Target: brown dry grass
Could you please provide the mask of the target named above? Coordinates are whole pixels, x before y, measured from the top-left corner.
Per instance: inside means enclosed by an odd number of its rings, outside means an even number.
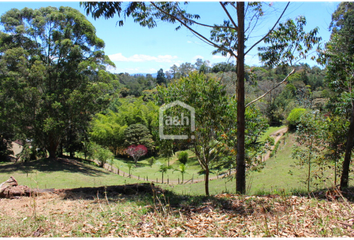
[[[0,199],[0,237],[31,237],[35,236],[46,237],[56,236],[63,237],[192,237],[265,237],[334,237],[343,236],[354,237],[353,227],[354,219],[353,203],[347,201],[343,198],[337,201],[320,200],[316,198],[293,196],[239,196],[227,194],[223,194],[208,198],[201,198],[192,204],[187,197],[181,197],[178,204],[168,204],[169,200],[160,192],[157,197],[136,195],[128,196],[119,195],[113,198],[78,199],[80,200],[66,199],[61,195],[47,193],[41,196],[33,197],[23,197],[19,199]]]

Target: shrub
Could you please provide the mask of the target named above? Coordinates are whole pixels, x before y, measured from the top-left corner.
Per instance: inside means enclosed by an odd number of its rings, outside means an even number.
[[[290,113],[287,119],[288,123],[288,127],[290,131],[292,131],[296,130],[297,125],[300,123],[301,116],[306,112],[306,109],[302,108],[294,108]]]
[[[131,145],[131,146],[127,148],[126,153],[131,156],[134,160],[136,165],[137,165],[137,160],[138,162],[139,158],[147,154],[148,150],[147,149],[144,145],[140,145],[136,146],[135,145]]]
[[[178,154],[178,158],[179,162],[183,163],[181,164],[186,164],[188,160],[188,153],[186,152],[181,152]]]
[[[154,157],[150,157],[148,160],[150,167],[152,167],[155,161],[155,158]]]
[[[88,147],[87,151],[87,155],[92,158],[99,160],[100,162],[99,166],[102,167],[108,161],[113,159],[114,157],[113,153],[109,150],[95,143],[91,142]]]

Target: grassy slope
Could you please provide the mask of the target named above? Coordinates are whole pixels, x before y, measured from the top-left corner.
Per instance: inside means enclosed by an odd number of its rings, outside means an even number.
[[[286,126],[282,126],[278,127],[269,127],[268,129],[260,139],[260,141],[264,141],[268,136],[277,131],[285,127]]]
[[[246,185],[247,183],[247,194],[261,194],[265,192],[271,192],[271,193],[284,191],[288,193],[295,191],[304,191],[307,189],[305,184],[301,182],[305,180],[307,171],[306,167],[302,168],[296,166],[295,161],[291,156],[293,143],[294,145],[295,137],[293,134],[288,134],[280,140],[281,142],[278,151],[275,156],[267,160],[265,168],[258,172],[250,172],[247,178]],[[210,194],[217,194],[222,192],[235,193],[235,180],[220,179],[216,180],[210,181]],[[168,187],[165,187],[177,193],[181,193],[193,195],[200,195],[205,193],[204,188],[204,181],[196,184],[190,185],[191,184]],[[312,183],[311,190],[332,186],[332,181],[328,181],[316,187]],[[333,180],[332,172],[327,172],[327,176],[332,180]],[[279,130],[280,129],[276,129],[272,132]],[[292,175],[288,173],[291,171]]]
[[[160,171],[160,165],[168,164],[168,159],[164,158],[157,159],[151,168],[147,160],[143,160],[139,161],[137,167],[133,166],[131,170],[131,174],[135,176],[139,176],[141,178],[147,178],[151,181],[152,180],[156,181],[156,177],[161,182],[162,175]],[[195,156],[193,152],[188,150],[189,157],[186,168],[186,171],[184,175],[184,180],[187,181],[191,179],[203,179],[203,175],[199,175],[198,172],[201,168],[198,162],[194,156]],[[172,181],[177,181],[182,179],[182,176],[179,170],[180,163],[177,159],[177,152],[170,160],[171,169],[167,170],[167,172],[164,176],[164,183],[167,178]],[[129,173],[128,163],[132,161],[124,159],[114,159],[114,166],[127,173]],[[211,176],[212,177],[216,176],[217,173],[212,173]]]
[[[95,166],[78,162],[55,161],[46,159],[44,160],[40,160],[22,164],[4,163],[0,164],[0,183],[6,180],[11,176],[15,177],[20,185],[26,185],[33,188],[39,187],[40,188],[65,188],[88,187],[94,187],[107,185],[117,185],[134,182],[138,182],[140,181],[122,177]]]
[[[79,163],[75,165],[67,163],[45,160],[28,163],[24,165],[0,164],[0,182],[7,180],[10,175],[14,176],[19,182],[19,184],[27,185],[31,187],[48,188],[58,188],[91,187],[110,185],[118,185],[128,183],[140,182],[140,180],[121,177],[105,170],[88,164]],[[259,172],[251,172],[247,177],[247,193],[251,194],[284,190],[290,192],[295,189],[298,190],[305,190],[307,186],[299,181],[306,179],[306,168],[294,167],[294,161],[291,156],[292,146],[294,142],[294,136],[290,134],[283,138],[277,154],[273,157],[267,160],[265,168]],[[166,159],[158,159],[152,168],[148,164],[147,160],[140,161],[140,167],[132,169],[132,174],[143,178],[148,175],[150,180],[161,179],[160,165],[166,163]],[[204,195],[204,181],[199,183],[167,186],[169,185],[160,185],[163,187],[179,194],[200,195]],[[210,194],[217,194],[222,192],[235,193],[235,180],[225,179],[210,180]],[[191,179],[192,175],[196,179],[202,179],[204,175],[197,175],[200,167],[196,160],[190,159],[189,165],[186,170],[185,181]],[[181,173],[177,171],[169,170],[165,176],[165,182],[168,176],[172,180],[181,179]],[[128,172],[127,162],[123,160],[117,160],[114,165],[119,166],[122,171]],[[173,169],[178,169],[179,164],[173,157],[171,161]],[[275,131],[279,130],[279,128],[274,128],[266,133],[268,135]],[[322,185],[324,187],[331,187],[330,183]],[[293,175],[288,174],[289,170],[292,171]],[[328,175],[332,174],[329,171]]]

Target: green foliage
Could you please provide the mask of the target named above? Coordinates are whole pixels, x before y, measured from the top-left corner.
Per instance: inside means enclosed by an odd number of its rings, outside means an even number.
[[[268,66],[272,66],[288,64],[292,65],[297,60],[305,57],[308,52],[312,50],[314,46],[320,42],[322,38],[321,37],[317,37],[319,28],[317,27],[309,32],[308,33],[303,30],[306,25],[306,21],[305,17],[301,16],[294,20],[290,19],[284,23],[280,23],[278,27],[273,31],[264,39],[264,43],[272,45],[269,47],[259,47],[258,50],[260,51],[259,56],[261,57],[261,61],[265,63]]]
[[[114,154],[109,150],[95,143],[89,143],[87,149],[87,155],[92,158],[100,161],[99,167],[103,167],[104,164],[110,161],[114,158]]]
[[[150,166],[151,167],[152,167],[156,160],[154,157],[150,157],[148,160],[148,162]]]
[[[280,141],[278,141],[274,147],[274,148],[270,154],[270,157],[273,157],[277,152],[280,145]],[[274,142],[273,143],[274,145]]]
[[[298,165],[301,166],[307,165],[307,176],[305,182],[307,185],[307,189],[309,193],[310,191],[311,182],[317,186],[322,181],[324,177],[325,163],[324,158],[322,152],[322,148],[326,147],[325,136],[326,128],[323,117],[316,112],[314,113],[308,112],[301,117],[296,134],[297,134],[296,142],[301,146],[294,146],[293,157],[298,160]],[[317,168],[313,167],[314,164]]]
[[[92,24],[77,10],[67,7],[47,7],[34,10],[27,8],[21,10],[13,9],[1,16],[1,23],[4,27],[0,37],[0,66],[1,70],[0,79],[0,85],[1,109],[0,118],[8,117],[7,121],[11,122],[14,126],[14,131],[28,139],[33,139],[33,147],[47,148],[51,157],[56,157],[58,147],[63,141],[80,140],[85,134],[91,116],[102,109],[108,103],[109,91],[112,87],[111,83],[113,76],[105,71],[106,66],[114,65],[103,52],[104,42],[96,36],[96,31]],[[7,114],[17,112],[17,115]]]
[[[114,103],[111,104],[110,109],[103,113],[97,114],[92,122],[92,126],[90,132],[91,139],[97,143],[110,149],[116,155],[123,155],[125,147],[133,144],[136,145],[142,144],[148,147],[149,151],[153,151],[155,148],[154,143],[158,137],[158,107],[152,102],[144,102],[141,97],[140,99],[135,99],[131,102],[127,99],[120,99]],[[126,141],[126,137],[133,138],[132,125],[134,124],[139,124],[140,128],[143,132],[140,133],[139,139],[145,136],[143,143],[137,142],[130,140]],[[128,135],[126,135],[126,131],[130,127]]]
[[[265,118],[261,115],[259,110],[254,105],[250,105],[250,106],[246,108],[245,114],[246,124],[245,135],[246,167],[249,170],[260,170],[264,165],[261,160],[262,160],[259,156],[265,152],[265,148],[266,142],[261,141],[260,139],[265,132],[269,126]],[[228,153],[222,162],[224,167],[229,168],[234,164],[234,158],[237,153],[237,147],[236,143],[237,129],[235,125],[234,119],[236,119],[236,113],[237,103],[234,99],[230,97],[227,110],[224,114],[224,118],[227,119],[227,123],[223,127],[221,137],[219,138],[225,145],[225,149]]]
[[[159,86],[160,85],[168,83],[166,81],[165,73],[164,75],[163,69],[161,69],[157,72],[156,82]]]
[[[341,174],[340,163],[342,163],[343,157],[345,150],[345,144],[348,130],[349,126],[349,122],[340,116],[332,115],[327,117],[325,123],[326,129],[324,139],[327,144],[327,148],[324,153],[324,157],[328,160],[334,162],[334,186],[337,186],[337,179]]]
[[[124,139],[125,139],[124,143],[126,146],[135,145],[143,145],[150,151],[154,151],[154,142],[150,133],[147,127],[141,124],[133,124],[124,130]]]
[[[343,164],[341,182],[341,188],[345,188],[348,187],[349,175],[349,170],[354,142],[354,95],[352,90],[352,86],[354,82],[354,48],[353,50],[354,42],[352,37],[354,33],[354,5],[350,2],[341,2],[332,16],[332,21],[330,27],[332,30],[331,39],[326,45],[326,51],[322,51],[322,63],[327,65],[327,84],[334,93],[330,100],[328,107],[331,111],[340,116],[351,120],[347,133],[346,148]],[[349,112],[351,116],[349,117]]]
[[[0,162],[6,162],[8,160],[8,156],[11,154],[13,154],[13,151],[9,150],[11,149],[11,141],[9,141],[1,136],[0,137]]]
[[[211,71],[215,73],[224,72],[222,73],[229,72],[236,72],[236,67],[233,63],[229,63],[224,62],[220,63],[214,64],[211,70]]]
[[[180,163],[185,165],[187,163],[188,159],[188,153],[186,152],[179,152],[178,155],[178,159]]]
[[[297,125],[300,123],[301,117],[307,110],[303,108],[294,108],[290,113],[288,117],[287,118],[289,130],[292,131],[296,130]]]
[[[161,171],[162,177],[162,182],[164,182],[164,174],[166,174],[169,169],[172,169],[172,166],[169,166],[165,164],[164,164],[160,166],[159,171],[160,173]]]
[[[158,87],[158,101],[161,103],[170,103],[176,100],[183,102],[191,106],[195,109],[195,122],[196,130],[192,133],[189,126],[185,128],[173,128],[171,134],[175,134],[179,135],[182,133],[189,136],[193,135],[195,139],[189,140],[200,164],[203,170],[207,171],[209,174],[210,163],[218,160],[218,156],[216,152],[220,143],[216,140],[221,133],[220,130],[225,121],[223,116],[227,109],[228,101],[224,87],[220,84],[219,80],[215,79],[203,74],[192,72],[189,77],[183,78],[170,84],[169,88]],[[174,116],[181,116],[181,112],[185,116],[190,116],[190,112],[182,112],[187,110],[179,107],[175,107],[164,114]],[[208,182],[206,182],[206,193],[208,196]]]

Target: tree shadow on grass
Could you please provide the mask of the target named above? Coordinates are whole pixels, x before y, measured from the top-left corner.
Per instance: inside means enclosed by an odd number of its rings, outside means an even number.
[[[97,200],[92,203],[100,203],[101,201],[118,204],[122,201],[138,203],[138,205],[146,207],[151,211],[163,212],[167,209],[171,210],[171,212],[182,212],[187,215],[193,213],[207,213],[213,211],[223,211],[228,213],[246,215],[254,213],[258,209],[254,208],[251,208],[241,200],[241,201],[226,197],[214,196],[195,196],[179,194],[166,190],[160,188],[151,183],[141,183],[137,184],[133,184],[114,186],[77,188],[71,189],[58,189],[53,191],[63,199],[78,200],[84,199],[91,200]],[[263,204],[260,201],[259,204]]]
[[[101,201],[119,204],[121,202],[133,202],[148,209],[148,211],[153,211],[163,213],[182,213],[188,216],[195,213],[207,213],[217,211],[232,215],[240,215],[244,216],[254,214],[282,214],[292,209],[296,201],[292,201],[291,195],[286,196],[276,195],[251,196],[241,195],[221,194],[213,196],[194,196],[181,194],[177,194],[171,191],[164,190],[151,183],[141,183],[139,184],[134,184],[115,186],[111,186],[92,188],[80,188],[55,190],[62,198],[76,200],[83,199],[98,200],[93,203],[98,203]],[[348,201],[353,201],[353,198],[347,196],[354,196],[354,188],[350,188],[343,192]],[[309,198],[314,198],[323,199],[322,190],[309,196]],[[330,200],[327,197],[327,201],[341,201],[340,199]],[[293,194],[295,195],[304,197],[303,194]]]
[[[11,174],[13,172],[17,171],[21,171],[24,173],[30,173],[36,170],[43,172],[55,172],[59,171],[76,173],[80,173],[91,176],[100,176],[109,174],[107,171],[94,166],[87,163],[81,162],[75,159],[59,158],[57,160],[51,159],[41,159],[39,160],[20,163],[13,163],[4,165],[0,165],[0,173],[7,173]]]

